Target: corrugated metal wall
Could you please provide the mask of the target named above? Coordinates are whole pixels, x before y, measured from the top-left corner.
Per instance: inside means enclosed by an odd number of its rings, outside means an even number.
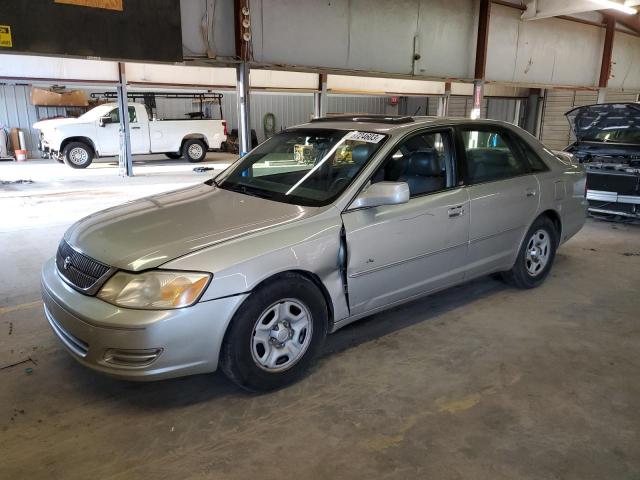
[[[412,96],[407,98],[406,115],[429,116],[433,116],[437,115],[438,101],[440,97],[436,96]]]
[[[30,97],[30,85],[12,85],[0,84],[0,127],[5,127],[8,131],[12,128],[18,128],[24,131],[28,150],[31,157],[38,157],[37,147],[39,132],[31,127],[38,119],[36,107],[31,104]],[[65,114],[65,109],[53,107],[40,107],[40,114],[42,119],[60,116]],[[18,146],[10,146],[14,149]]]
[[[250,98],[250,109],[251,125],[256,131],[259,141],[265,140],[263,125],[264,116],[268,113],[273,113],[275,117],[275,131],[278,132],[289,127],[308,122],[313,114],[313,94],[253,92]],[[328,99],[327,113],[385,113],[385,107],[389,101],[389,97],[377,96],[334,95],[329,94]],[[237,109],[235,92],[223,92],[223,114],[228,123],[229,130],[237,128]]]
[[[327,114],[342,113],[351,113],[355,114],[359,113],[384,114],[386,105],[389,105],[390,97],[380,96],[366,96],[338,95],[328,95],[328,103]]]
[[[473,105],[473,96],[466,96],[452,95],[449,99],[448,116],[453,117],[458,117],[467,118],[470,116]],[[484,97],[481,109],[481,118],[486,118],[487,112],[487,105],[488,99]]]

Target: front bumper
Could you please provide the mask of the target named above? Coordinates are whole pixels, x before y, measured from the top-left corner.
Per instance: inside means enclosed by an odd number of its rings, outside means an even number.
[[[246,294],[198,303],[191,307],[172,310],[140,310],[120,308],[93,297],[79,293],[67,285],[58,274],[54,258],[45,263],[42,273],[42,292],[46,317],[55,334],[72,356],[83,365],[106,374],[126,380],[153,380],[216,371],[221,346],[227,326],[240,303],[246,298]]]

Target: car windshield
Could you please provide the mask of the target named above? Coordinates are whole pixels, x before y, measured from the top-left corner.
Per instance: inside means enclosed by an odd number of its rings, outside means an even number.
[[[297,129],[283,132],[274,136],[259,146],[224,173],[218,183],[221,188],[292,204],[307,206],[324,206],[334,201],[349,185],[387,138],[385,134],[355,131],[320,129]]]
[[[90,121],[95,120],[104,116],[105,116],[116,107],[112,104],[105,104],[96,107],[88,111],[79,117],[80,120]]]

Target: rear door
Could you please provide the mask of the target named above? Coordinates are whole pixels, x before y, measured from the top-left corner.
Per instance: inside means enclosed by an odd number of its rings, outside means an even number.
[[[430,131],[411,136],[400,144],[370,179],[371,183],[382,181],[403,181],[409,185],[411,197],[408,203],[344,211],[343,218],[348,252],[347,277],[351,314],[363,313],[457,283],[463,279],[467,245],[469,221],[468,213],[469,203],[466,188],[458,186],[453,143],[453,130],[446,129],[441,131]]]
[[[465,182],[470,202],[469,246],[467,256],[467,277],[473,277],[498,270],[507,269],[512,266],[522,238],[525,232],[534,219],[538,210],[540,190],[539,184],[529,163],[519,147],[513,133],[498,126],[476,124],[459,127],[460,150],[464,153]]]

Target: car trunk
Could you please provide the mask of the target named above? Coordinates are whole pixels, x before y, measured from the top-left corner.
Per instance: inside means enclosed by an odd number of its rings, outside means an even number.
[[[612,215],[630,218],[640,218],[640,104],[624,103],[620,104],[604,104],[579,107],[570,111],[566,115],[577,141],[566,149],[585,167],[587,174],[587,197],[590,213],[598,215]]]

